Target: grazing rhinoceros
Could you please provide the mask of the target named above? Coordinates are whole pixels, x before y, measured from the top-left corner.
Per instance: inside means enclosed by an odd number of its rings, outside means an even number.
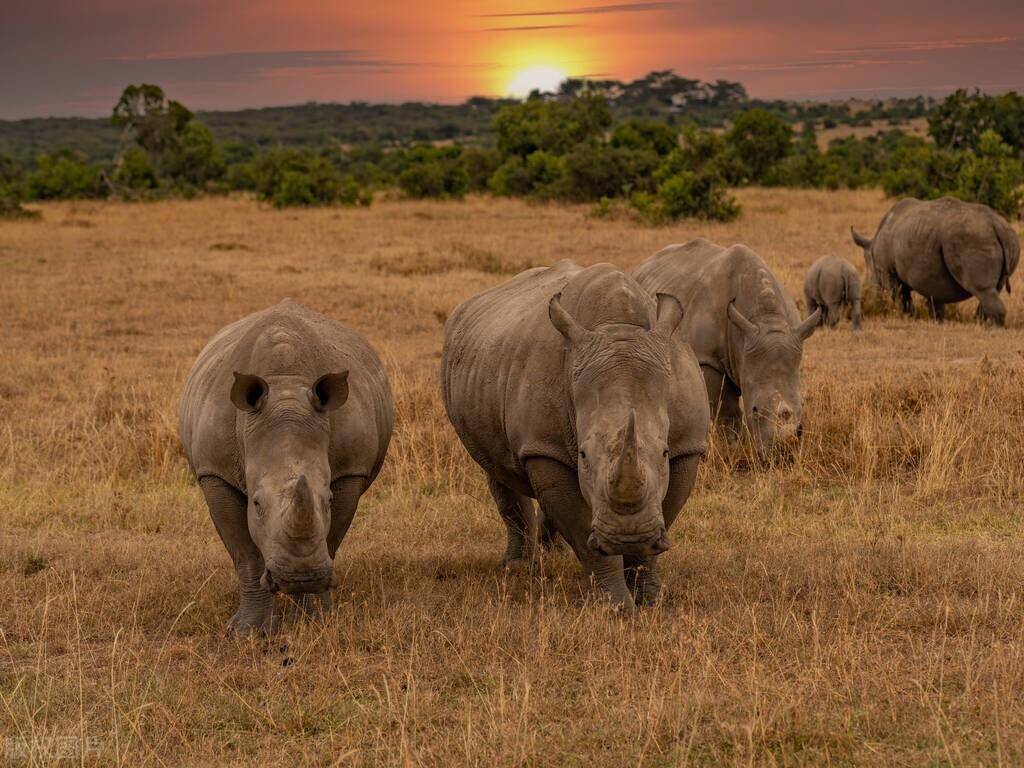
[[[911,291],[916,291],[926,298],[931,315],[940,322],[945,319],[945,304],[960,302],[974,295],[979,301],[978,315],[1000,325],[1004,325],[1006,310],[998,294],[1004,287],[1010,292],[1009,280],[1019,262],[1020,244],[1017,235],[1004,219],[987,206],[966,203],[951,197],[927,202],[906,198],[893,206],[882,219],[874,239],[870,240],[851,229],[855,243],[863,248],[870,281],[899,299],[903,313],[912,313]]]
[[[820,307],[824,310],[824,323],[834,329],[839,321],[840,306],[847,305],[851,306],[851,315],[853,330],[861,330],[861,289],[860,278],[855,268],[846,260],[834,255],[825,255],[814,262],[807,272],[804,285],[804,291],[809,316]]]
[[[803,342],[811,335],[822,318],[820,308],[802,323],[796,307],[760,257],[743,244],[725,248],[701,238],[685,244],[666,247],[631,271],[638,283],[652,293],[665,291],[677,297],[687,310],[678,333],[691,344],[704,376],[712,415],[736,430],[743,419],[760,451],[795,445],[801,433],[802,407],[799,379]]]
[[[539,523],[530,498],[539,500],[544,520],[566,539],[599,588],[627,610],[656,598],[659,587],[654,558],[670,546],[666,532],[690,494],[706,444],[709,414],[698,367],[690,349],[674,331],[683,314],[678,301],[665,294],[653,299],[622,271],[606,263],[584,269],[568,260],[549,268],[535,268],[458,305],[446,323],[442,370],[444,402],[450,421],[473,459],[483,468],[508,535],[505,566],[533,558]]]
[[[375,479],[383,463],[392,432],[393,416],[389,383],[378,357],[360,334],[287,298],[276,306],[255,313],[222,329],[202,350],[187,379],[180,399],[179,424],[184,451],[205,497],[212,520],[233,561],[240,583],[240,605],[229,625],[238,633],[271,628],[275,592],[279,589],[328,609],[334,555],[352,520],[360,496]]]

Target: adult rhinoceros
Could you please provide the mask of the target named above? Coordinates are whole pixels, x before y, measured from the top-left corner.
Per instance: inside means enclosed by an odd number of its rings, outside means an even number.
[[[631,271],[638,283],[650,292],[666,292],[676,296],[687,310],[678,333],[691,345],[703,372],[712,415],[734,428],[745,422],[757,446],[764,451],[795,444],[800,435],[803,409],[799,375],[803,343],[814,331],[822,316],[820,308],[802,323],[797,308],[757,253],[742,244],[726,248],[701,238],[665,248]]]
[[[393,427],[391,389],[379,359],[361,335],[293,301],[287,300],[223,328],[204,348],[190,372],[180,399],[179,426],[186,455],[204,495],[212,520],[233,561],[240,583],[240,605],[229,626],[239,633],[271,627],[275,591],[309,596],[327,609],[335,554],[354,516],[360,496],[375,479],[384,460]]]
[[[911,291],[915,291],[926,297],[931,315],[940,322],[945,318],[945,305],[959,302],[974,296],[979,300],[979,315],[999,325],[1005,322],[1006,309],[998,295],[1005,288],[1010,291],[1009,280],[1019,262],[1020,244],[1017,235],[1004,219],[988,207],[947,198],[927,202],[909,198],[896,203],[884,216],[873,239],[867,239],[851,229],[855,243],[863,248],[870,281],[899,299],[903,312],[912,313]]]
[[[654,599],[660,590],[654,558],[669,547],[667,531],[692,490],[699,460],[706,450],[709,412],[697,364],[690,348],[674,331],[683,314],[679,302],[667,294],[652,298],[621,270],[606,264],[583,268],[567,260],[550,267],[530,270],[457,306],[446,323],[442,370],[444,403],[450,420],[469,453],[487,474],[490,490],[507,529],[506,565],[532,557],[539,523],[530,498],[538,499],[544,517],[567,541],[601,590],[626,609]]]

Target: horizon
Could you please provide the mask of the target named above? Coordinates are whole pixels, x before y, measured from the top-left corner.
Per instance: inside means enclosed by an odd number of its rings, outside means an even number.
[[[913,0],[894,10],[878,0],[866,0],[854,10],[838,3],[788,0],[767,4],[728,0],[712,5],[691,2],[559,3],[459,2],[444,0],[427,9],[406,0],[372,8],[302,3],[297,11],[283,10],[267,0],[245,4],[230,0],[211,10],[197,0],[90,0],[67,7],[65,0],[44,0],[5,12],[0,49],[0,119],[108,116],[122,89],[130,83],[153,82],[194,111],[204,112],[357,102],[459,104],[472,97],[522,97],[534,86],[546,91],[564,77],[632,81],[651,71],[671,69],[681,76],[713,82],[720,79],[743,83],[751,99],[799,101],[865,100],[920,96],[941,97],[959,88],[998,92],[1024,89],[1024,14],[1016,3],[998,0],[948,8]]]

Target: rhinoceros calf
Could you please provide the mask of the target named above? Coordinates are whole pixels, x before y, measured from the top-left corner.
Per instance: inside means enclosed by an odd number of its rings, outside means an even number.
[[[652,293],[663,291],[678,297],[687,311],[678,332],[692,346],[703,373],[712,414],[723,423],[736,429],[744,422],[760,451],[795,445],[800,435],[803,410],[799,375],[803,343],[814,331],[822,316],[820,308],[802,323],[797,309],[761,258],[747,246],[737,245],[726,248],[701,238],[685,244],[666,247],[631,271],[639,284]]]
[[[286,300],[225,327],[202,350],[187,379],[180,399],[179,426],[184,450],[206,500],[212,520],[233,561],[240,583],[240,606],[228,625],[239,633],[271,628],[275,591],[281,590],[329,608],[328,589],[333,579],[333,559],[355,513],[360,496],[375,479],[384,460],[392,430],[393,416],[390,386],[380,361],[363,336],[293,301]]]
[[[834,255],[827,255],[818,259],[809,269],[805,278],[804,291],[808,313],[813,314],[820,306],[824,312],[824,323],[834,329],[840,320],[840,307],[849,305],[851,312],[853,330],[861,330],[861,289],[860,278],[855,268],[846,260]]]
[[[669,547],[667,531],[692,490],[699,460],[706,450],[709,413],[696,360],[687,344],[673,333],[683,314],[678,301],[664,294],[653,299],[620,269],[606,264],[584,269],[568,260],[551,267],[530,270],[457,306],[446,323],[442,370],[444,403],[450,420],[469,453],[487,474],[490,490],[507,529],[506,565],[532,558],[539,524],[531,499],[539,500],[544,520],[562,534],[599,587],[625,609],[656,598],[660,586],[654,558]]]
[[[945,305],[959,302],[974,296],[979,300],[979,315],[999,325],[1005,324],[1006,309],[998,295],[1004,287],[1010,292],[1010,278],[1017,266],[1020,255],[1020,244],[1017,235],[1004,219],[989,207],[947,198],[927,202],[909,198],[897,203],[884,215],[874,239],[867,239],[851,229],[854,241],[863,249],[870,280],[898,300],[904,313],[912,313],[912,290],[925,297],[932,317],[941,322],[945,317]]]

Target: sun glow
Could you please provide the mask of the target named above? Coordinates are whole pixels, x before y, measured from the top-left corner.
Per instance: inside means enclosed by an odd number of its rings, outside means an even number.
[[[528,67],[518,70],[506,88],[508,94],[514,97],[521,98],[528,96],[534,90],[545,92],[556,91],[559,85],[566,79],[567,75],[565,70],[555,66],[545,65]]]

